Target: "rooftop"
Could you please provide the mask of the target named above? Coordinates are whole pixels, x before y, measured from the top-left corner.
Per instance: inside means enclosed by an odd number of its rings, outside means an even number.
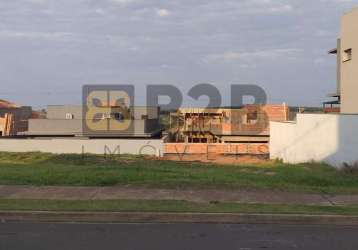
[[[18,108],[18,106],[16,104],[9,102],[5,100],[1,100],[0,98],[0,108]]]

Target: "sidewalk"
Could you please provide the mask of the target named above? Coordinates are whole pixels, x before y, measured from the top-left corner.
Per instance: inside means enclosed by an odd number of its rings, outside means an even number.
[[[240,190],[190,189],[166,189],[124,186],[108,187],[56,187],[10,186],[0,186],[0,199],[35,199],[58,200],[180,200],[194,202],[227,202],[273,204],[289,204],[312,205],[351,205],[358,204],[358,195],[337,195],[329,196],[321,194],[304,194],[275,191],[256,190],[258,191]]]

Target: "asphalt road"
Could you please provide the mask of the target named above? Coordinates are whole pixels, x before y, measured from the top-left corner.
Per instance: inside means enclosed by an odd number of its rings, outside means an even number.
[[[358,227],[310,226],[264,225],[224,225],[202,224],[33,224],[11,223],[0,223],[0,250],[91,250],[98,249],[105,250],[109,249],[122,250],[190,250],[209,250],[213,249],[230,250],[273,249],[277,250],[300,249],[328,250],[332,249],[343,250],[347,249],[352,250],[358,249]]]

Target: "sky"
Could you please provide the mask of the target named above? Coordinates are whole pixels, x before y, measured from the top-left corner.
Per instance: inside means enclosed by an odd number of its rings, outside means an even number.
[[[358,5],[358,0],[169,0],[0,0],[0,99],[5,99],[23,105],[30,105],[36,108],[44,107],[48,104],[76,104],[81,102],[81,89],[83,84],[133,84],[136,88],[136,101],[141,104],[145,99],[145,89],[148,84],[171,84],[181,89],[186,103],[195,107],[196,102],[185,96],[189,89],[199,83],[211,83],[221,91],[225,103],[229,100],[231,84],[255,84],[264,88],[271,103],[286,103],[290,105],[317,106],[327,100],[326,95],[335,91],[336,78],[335,58],[326,52],[336,46],[341,15]],[[198,102],[206,102],[205,97]]]

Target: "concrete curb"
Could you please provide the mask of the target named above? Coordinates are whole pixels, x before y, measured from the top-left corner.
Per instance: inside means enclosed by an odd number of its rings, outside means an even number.
[[[296,224],[300,225],[304,224],[315,225],[358,225],[358,216],[315,215],[310,215],[258,214],[241,214],[219,213],[166,213],[134,212],[57,212],[35,211],[0,211],[0,222],[38,222],[71,223],[214,223],[237,224]]]

